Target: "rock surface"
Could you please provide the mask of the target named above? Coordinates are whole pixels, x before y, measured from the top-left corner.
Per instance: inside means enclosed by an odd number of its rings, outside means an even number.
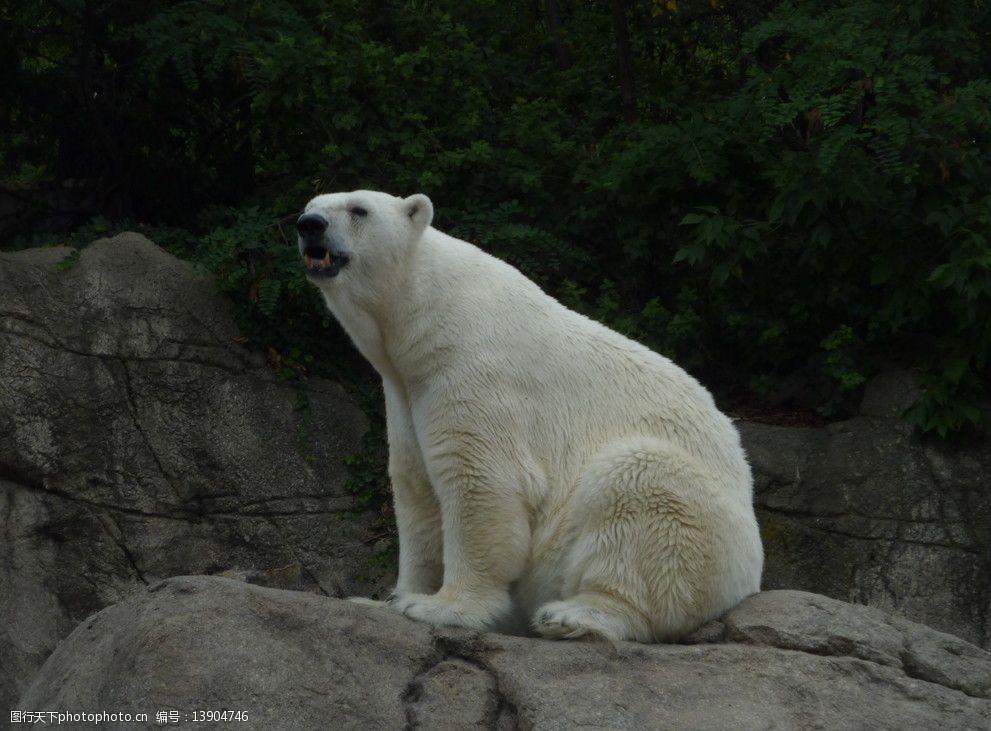
[[[764,588],[796,588],[893,611],[986,647],[991,647],[991,440],[951,448],[918,437],[901,415],[915,398],[910,373],[888,373],[868,385],[859,417],[820,428],[797,428],[742,422],[738,424],[755,473],[757,510],[765,547]]]
[[[381,590],[385,581],[368,581],[368,531],[351,513],[339,457],[358,451],[366,419],[336,385],[312,378],[304,389],[277,380],[258,355],[240,346],[227,303],[209,280],[140,236],[126,234],[88,246],[75,261],[72,248],[45,248],[0,255],[0,602],[0,707],[12,703],[60,640],[89,615],[162,578],[179,574],[224,573],[258,583],[337,596]],[[757,480],[757,503],[766,549],[765,588],[799,588],[899,612],[991,648],[991,442],[949,449],[918,439],[899,415],[912,402],[914,385],[905,374],[889,374],[869,384],[859,418],[821,428],[739,423]],[[455,661],[426,677],[422,715],[430,712],[431,687],[453,684],[490,689],[492,680]]]
[[[86,617],[156,579],[178,574],[231,572],[282,585],[335,595],[369,591],[357,581],[370,552],[363,527],[347,516],[353,501],[343,490],[342,456],[359,451],[366,419],[337,385],[312,378],[305,388],[279,381],[261,357],[240,346],[227,303],[209,280],[139,235],[125,234],[87,246],[73,265],[74,249],[50,248],[0,254],[0,621],[0,708],[11,704],[60,640]]]
[[[512,729],[567,730],[587,728],[628,729],[983,729],[991,729],[991,654],[971,644],[882,612],[802,592],[776,591],[753,596],[696,637],[700,644],[658,645],[571,643],[434,628],[412,622],[387,609],[370,608],[312,594],[267,589],[217,577],[185,577],[166,580],[90,618],[58,647],[16,706],[22,710],[100,708],[149,713],[149,724],[128,724],[127,728],[153,728],[156,711],[239,710],[248,713],[248,721],[210,724],[216,729]]]

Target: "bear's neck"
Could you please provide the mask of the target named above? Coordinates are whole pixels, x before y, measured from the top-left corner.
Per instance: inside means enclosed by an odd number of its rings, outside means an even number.
[[[438,333],[429,324],[436,323],[438,314],[449,307],[449,299],[442,295],[457,283],[449,280],[456,273],[449,271],[446,247],[433,230],[429,229],[421,241],[409,267],[395,273],[379,286],[367,284],[345,288],[332,288],[322,291],[328,307],[351,338],[357,348],[383,378],[407,388],[428,370],[439,345]]]

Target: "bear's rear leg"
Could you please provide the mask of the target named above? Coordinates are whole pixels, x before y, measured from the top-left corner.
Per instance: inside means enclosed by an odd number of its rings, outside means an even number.
[[[713,477],[698,468],[693,459],[672,445],[646,440],[638,444],[624,443],[605,450],[590,463],[577,488],[572,503],[574,536],[565,568],[562,599],[540,606],[533,618],[533,627],[544,637],[562,639],[595,636],[610,640],[663,641],[684,635],[726,607],[713,605],[723,599],[712,597],[722,565],[716,560],[719,550],[709,513],[719,515],[731,509],[712,488]]]
[[[596,639],[614,641],[634,639],[643,642],[652,641],[650,626],[646,618],[627,602],[609,594],[591,591],[584,591],[565,600],[548,602],[539,608],[534,615],[532,626],[542,636],[548,639]]]

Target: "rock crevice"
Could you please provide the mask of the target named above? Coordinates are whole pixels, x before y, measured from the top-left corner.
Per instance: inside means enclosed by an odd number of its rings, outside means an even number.
[[[350,517],[354,499],[342,488],[346,474],[340,458],[359,451],[367,420],[336,384],[314,379],[295,385],[278,380],[259,355],[237,344],[239,334],[227,302],[216,290],[214,282],[138,235],[125,234],[87,246],[70,269],[55,266],[74,250],[54,248],[0,254],[0,537],[0,619],[9,630],[0,636],[0,705],[10,706],[61,638],[90,614],[159,579],[178,574],[225,572],[328,594],[369,593],[379,587],[363,520]],[[309,401],[312,440],[304,457],[295,444],[302,417],[296,405],[301,391]]]
[[[724,630],[703,632],[708,642],[680,645],[568,643],[430,627],[410,621],[392,611],[295,592],[280,591],[213,577],[172,578],[105,610],[74,632],[48,661],[19,703],[19,707],[72,707],[85,700],[108,707],[123,703],[160,707],[229,706],[236,700],[254,715],[248,728],[283,729],[535,729],[543,731],[583,728],[635,729],[732,728],[928,729],[935,728],[985,729],[991,724],[991,654],[962,640],[875,610],[797,591],[773,591],[752,596],[721,619]]]
[[[741,436],[755,474],[755,501],[765,547],[764,589],[798,588],[898,612],[986,647],[991,645],[991,505],[986,476],[991,473],[991,439],[965,445],[945,445],[916,435],[901,416],[918,392],[911,373],[895,372],[881,375],[867,386],[861,416],[824,427],[787,427],[740,421]]]

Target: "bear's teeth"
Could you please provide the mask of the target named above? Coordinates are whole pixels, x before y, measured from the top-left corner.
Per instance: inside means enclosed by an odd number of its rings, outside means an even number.
[[[331,255],[329,251],[327,251],[322,261],[323,266],[328,267],[331,265]]]

